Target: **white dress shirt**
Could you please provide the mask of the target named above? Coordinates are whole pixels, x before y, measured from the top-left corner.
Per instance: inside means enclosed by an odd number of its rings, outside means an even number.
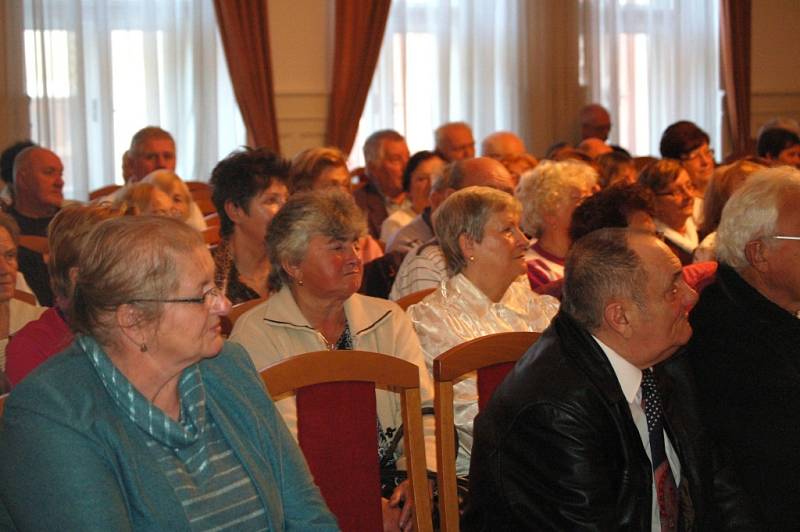
[[[642,370],[634,366],[593,335],[594,339],[602,349],[613,369],[629,406],[633,420],[639,433],[643,446],[648,458],[652,461],[646,417],[641,405],[642,397],[641,385],[642,377]],[[676,486],[680,486],[680,462],[665,430],[664,437],[666,455],[676,484]],[[656,532],[661,532],[661,526],[656,487],[653,480],[652,491],[651,531]]]

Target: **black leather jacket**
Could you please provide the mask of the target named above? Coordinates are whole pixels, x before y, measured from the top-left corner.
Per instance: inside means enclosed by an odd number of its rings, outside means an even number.
[[[464,530],[651,530],[652,473],[650,464],[615,373],[597,342],[563,310],[500,386],[475,423],[470,479],[470,499],[463,522]],[[674,358],[656,369],[669,437],[681,461],[681,530],[758,530],[751,516],[751,506],[734,481],[731,469],[722,465],[698,421],[694,406],[694,390],[686,375],[683,360]]]

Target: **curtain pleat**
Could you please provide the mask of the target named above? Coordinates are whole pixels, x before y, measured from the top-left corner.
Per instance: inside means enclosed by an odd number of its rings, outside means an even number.
[[[742,155],[752,151],[752,141],[750,137],[750,106],[751,88],[750,83],[751,43],[751,0],[721,0],[720,21],[720,45],[722,82],[725,93],[726,123],[731,139],[733,154]]]
[[[358,127],[379,55],[382,41],[391,4],[391,0],[336,0],[335,42],[332,86],[328,109],[326,132],[326,144],[338,147],[345,153],[349,153],[357,133]]]
[[[234,92],[242,114],[249,137],[256,146],[270,148],[276,152],[280,151],[276,119],[270,49],[267,6],[267,0],[214,0],[214,5]]]

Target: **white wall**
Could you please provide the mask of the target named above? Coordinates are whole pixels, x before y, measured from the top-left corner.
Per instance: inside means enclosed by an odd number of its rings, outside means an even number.
[[[324,144],[325,129],[333,52],[334,2],[326,0],[269,0],[269,23],[279,139],[283,156],[291,157],[303,149]]]

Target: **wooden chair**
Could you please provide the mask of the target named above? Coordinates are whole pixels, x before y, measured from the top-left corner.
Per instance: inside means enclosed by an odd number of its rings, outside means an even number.
[[[360,351],[335,350],[299,354],[261,370],[261,376],[274,400],[293,393],[296,397],[298,414],[298,439],[316,483],[342,530],[381,530],[382,526],[379,481],[379,468],[376,444],[376,387],[396,392],[401,396],[404,449],[415,506],[416,530],[423,532],[432,530],[429,493],[426,471],[419,384],[419,367],[409,362],[389,355]]]
[[[455,466],[456,458],[453,395],[453,384],[473,372],[477,371],[479,410],[483,409],[497,386],[520,358],[540,336],[540,333],[526,332],[509,332],[489,335],[472,340],[451,348],[434,359],[433,366],[435,393],[434,405],[436,417],[437,473],[439,493],[439,507],[441,530],[446,532],[459,531],[459,515]]]
[[[232,306],[231,309],[227,315],[221,317],[222,335],[226,337],[229,336],[238,318],[247,311],[251,309],[265,301],[268,297],[264,297],[243,302]]]
[[[204,216],[204,219],[208,227],[217,226],[221,226],[221,221],[218,213],[216,211],[212,213]]]
[[[407,295],[397,300],[396,302],[403,310],[407,310],[408,307],[419,302],[432,292],[436,290],[436,288],[428,288]]]
[[[40,254],[45,258],[49,253],[49,245],[46,237],[30,235],[21,235],[19,241],[19,245]]]
[[[0,417],[2,417],[4,408],[4,404],[9,395],[7,392],[6,394],[0,395]]]
[[[37,303],[36,297],[32,293],[23,291],[15,288],[13,299],[16,299],[22,301],[31,305],[36,305]]]
[[[216,209],[210,197],[206,198],[201,197],[197,198],[193,198],[196,204],[200,210],[204,217],[214,213],[216,213]]]
[[[113,193],[121,187],[122,185],[112,184],[100,188],[90,192],[89,195],[89,200],[91,201],[108,196]]]
[[[203,237],[206,244],[210,246],[215,246],[219,244],[221,240],[220,230],[220,226],[209,226],[208,228],[202,231]]]

